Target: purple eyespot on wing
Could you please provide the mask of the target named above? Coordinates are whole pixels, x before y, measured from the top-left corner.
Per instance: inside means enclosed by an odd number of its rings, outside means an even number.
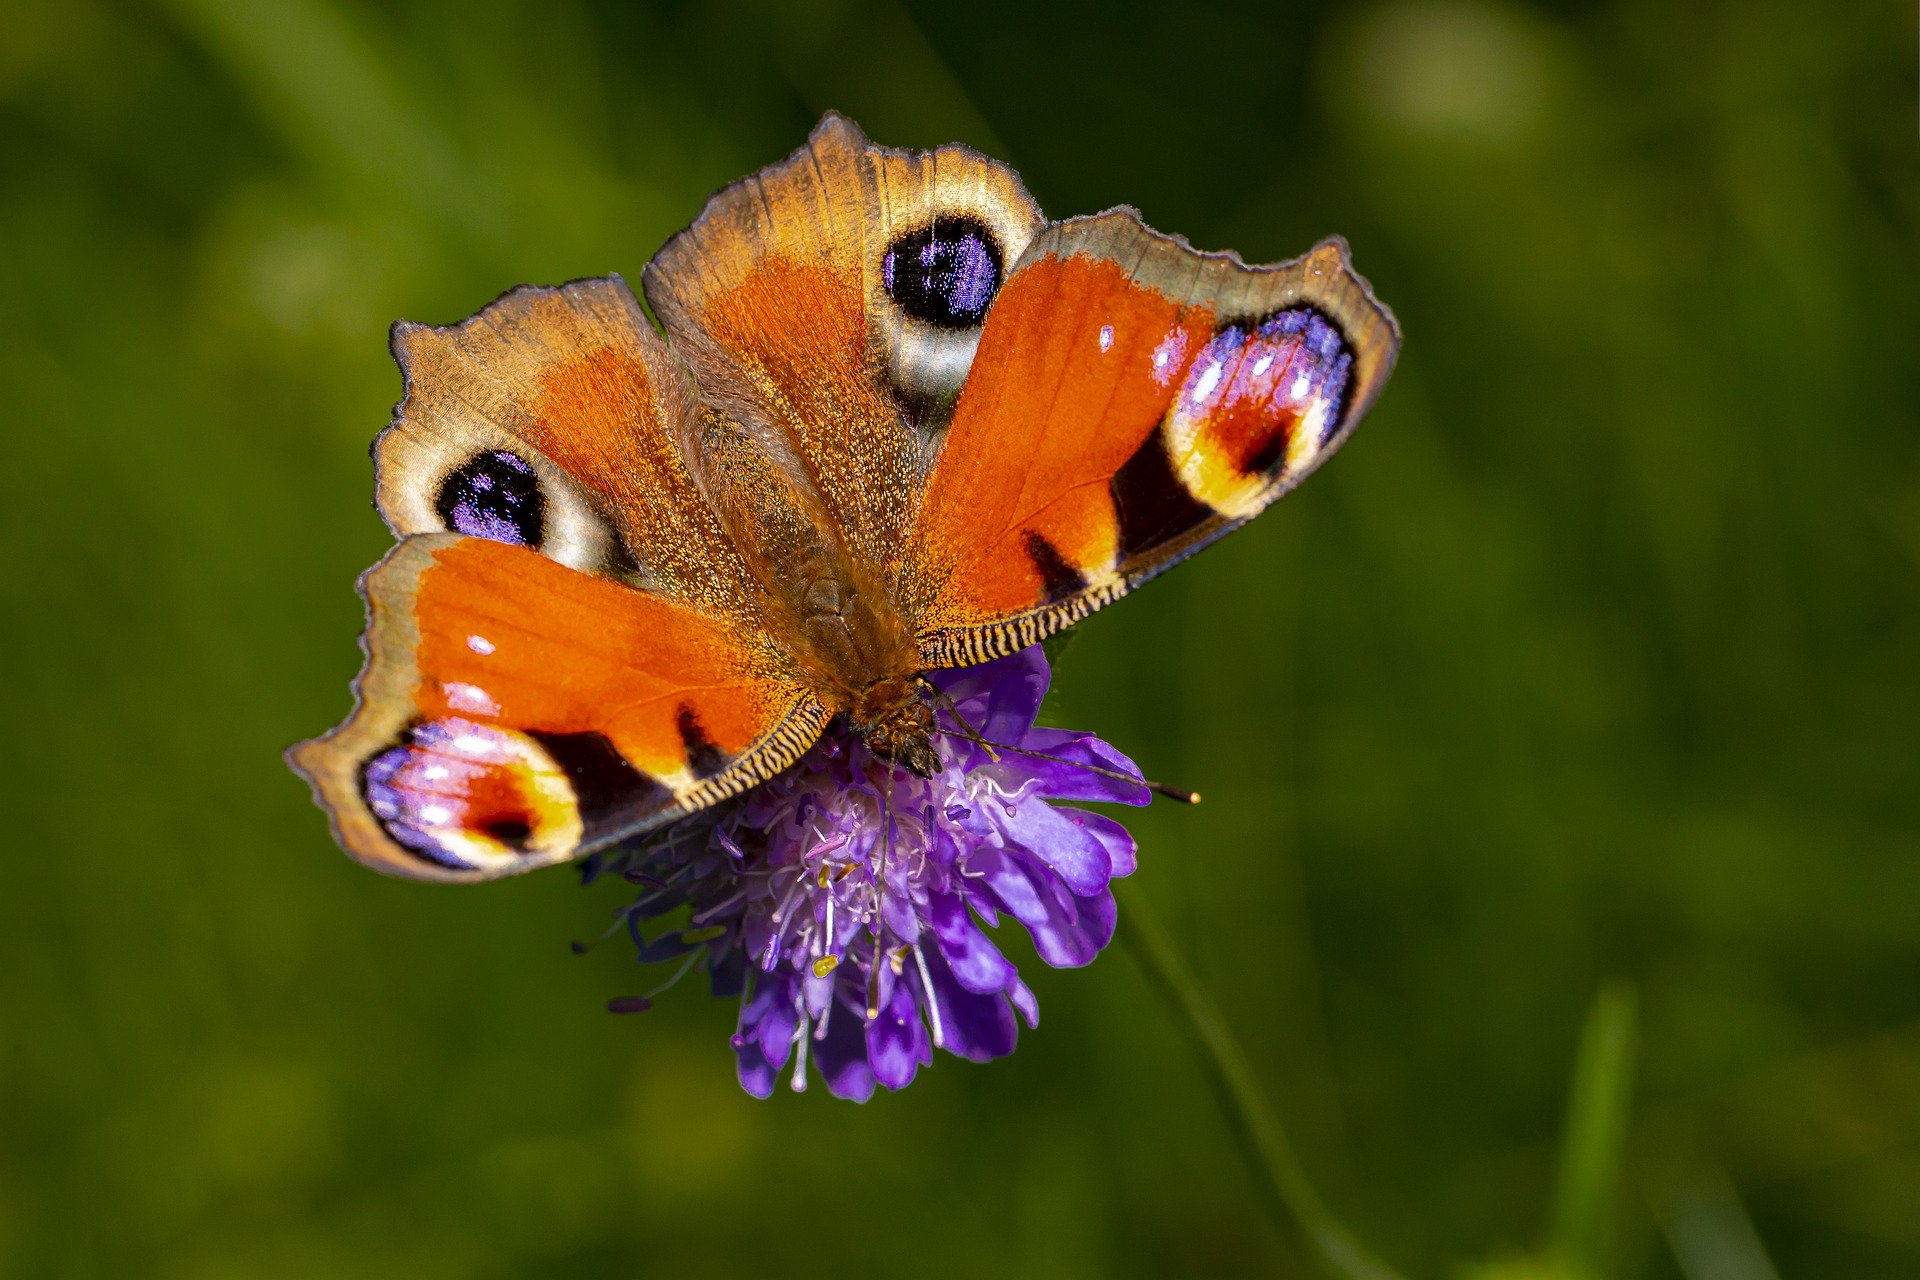
[[[1271,472],[1292,453],[1317,453],[1336,433],[1343,414],[1353,357],[1338,329],[1314,308],[1294,307],[1257,320],[1227,323],[1217,330],[1191,363],[1174,407],[1177,432],[1184,427],[1198,445],[1247,477]],[[1294,439],[1300,430],[1312,433],[1301,443]]]
[[[393,840],[435,866],[460,871],[510,865],[527,855],[557,855],[578,842],[581,824],[576,788],[550,749],[535,737],[506,727],[453,716],[414,725],[396,744],[370,758],[361,769],[361,791],[368,808]]]
[[[1178,480],[1178,492],[1229,518],[1248,518],[1272,500],[1275,485],[1295,484],[1325,456],[1345,421],[1354,356],[1345,336],[1327,316],[1310,306],[1294,306],[1258,318],[1223,322],[1192,357],[1165,422],[1166,459]]]
[[[1317,446],[1323,448],[1337,430],[1344,416],[1347,388],[1352,374],[1353,356],[1344,336],[1323,314],[1311,307],[1296,307],[1277,313],[1263,321],[1253,333],[1256,341],[1289,345],[1285,367],[1274,381],[1276,388],[1297,404],[1323,400],[1329,407],[1321,422]]]
[[[433,793],[421,784],[416,750],[409,744],[393,746],[371,758],[362,769],[361,787],[368,806],[392,838],[434,864],[458,870],[470,869],[468,864],[445,847],[433,831],[453,815],[433,812]],[[439,818],[438,822],[423,821],[422,810],[429,810],[425,818]]]
[[[446,475],[436,496],[435,509],[449,530],[501,542],[538,548],[544,535],[545,503],[538,476],[529,463],[507,450],[494,450],[477,455]]]
[[[936,218],[930,225],[897,238],[887,249],[881,265],[882,285],[889,297],[910,316],[942,328],[972,328],[981,323],[1002,280],[1002,254],[990,229],[971,217]]]

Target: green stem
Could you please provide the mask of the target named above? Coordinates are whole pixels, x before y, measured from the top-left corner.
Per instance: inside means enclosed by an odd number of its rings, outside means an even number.
[[[1120,935],[1127,948],[1168,1003],[1201,1058],[1236,1137],[1255,1174],[1264,1203],[1283,1230],[1297,1230],[1326,1272],[1343,1280],[1403,1280],[1399,1273],[1367,1251],[1332,1215],[1308,1181],[1279,1122],[1266,1099],[1242,1047],[1183,962],[1158,917],[1139,894],[1129,887],[1121,889]]]

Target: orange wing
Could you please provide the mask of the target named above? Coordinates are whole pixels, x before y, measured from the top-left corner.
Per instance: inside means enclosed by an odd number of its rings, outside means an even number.
[[[827,719],[778,654],[739,629],[660,596],[568,568],[523,546],[439,533],[407,538],[362,581],[371,617],[357,709],[339,729],[293,749],[289,758],[331,813],[337,837],[353,856],[378,870],[428,880],[477,881],[563,861],[674,819],[763,780],[800,757]]]
[[[512,290],[466,321],[445,327],[397,324],[391,342],[407,388],[392,425],[375,443],[377,507],[397,535],[453,531],[529,546],[571,567],[628,580],[696,603],[707,612],[752,621],[762,612],[756,588],[699,486],[699,415],[690,378],[652,326],[618,276]]]
[[[899,593],[928,667],[968,664],[1020,649],[1076,621],[1249,519],[1299,482],[1342,443],[1377,395],[1397,353],[1398,326],[1348,266],[1344,242],[1328,240],[1304,258],[1275,267],[1248,267],[1230,255],[1203,254],[1145,227],[1130,209],[1052,225],[1034,241],[996,298],[922,505]]]
[[[701,486],[700,420],[689,378],[618,277],[513,290],[458,326],[395,325],[392,343],[407,385],[393,424],[375,443],[377,507],[403,541],[361,584],[371,612],[357,706],[347,723],[291,753],[351,854],[380,870],[427,879],[480,880],[569,859],[732,795],[798,758],[826,718],[797,682],[791,659],[767,637],[767,595],[717,518]]]
[[[1043,225],[1040,212],[1010,169],[957,144],[922,153],[873,146],[850,121],[830,112],[796,154],[715,194],[697,221],[666,244],[644,271],[645,292],[675,351],[695,373],[703,403],[748,449],[729,449],[728,474],[715,476],[716,497],[740,543],[765,543],[765,529],[781,522],[818,525],[840,554],[880,576],[899,560],[937,435],[951,410],[999,278]]]

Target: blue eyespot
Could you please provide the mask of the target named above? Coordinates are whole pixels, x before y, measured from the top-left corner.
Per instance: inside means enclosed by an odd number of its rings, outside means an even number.
[[[528,463],[511,452],[500,450],[479,454],[444,478],[434,506],[449,530],[502,542],[539,547],[544,533],[545,502],[536,473]]]
[[[930,225],[896,239],[889,247],[882,262],[882,281],[888,296],[910,316],[942,328],[970,328],[980,325],[1002,280],[1002,255],[990,229],[971,217],[936,218]]]

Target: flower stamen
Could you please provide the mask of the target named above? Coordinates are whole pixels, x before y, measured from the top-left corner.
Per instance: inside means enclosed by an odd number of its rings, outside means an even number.
[[[920,946],[916,943],[911,948],[915,959],[918,973],[925,995],[930,1034],[933,1045],[937,1048],[946,1048],[939,1005],[925,956]]]
[[[797,993],[795,1003],[797,1019],[793,1039],[795,1062],[790,1079],[790,1089],[796,1093],[805,1092],[807,1087],[808,1037],[809,1017],[806,1010],[803,997]]]

